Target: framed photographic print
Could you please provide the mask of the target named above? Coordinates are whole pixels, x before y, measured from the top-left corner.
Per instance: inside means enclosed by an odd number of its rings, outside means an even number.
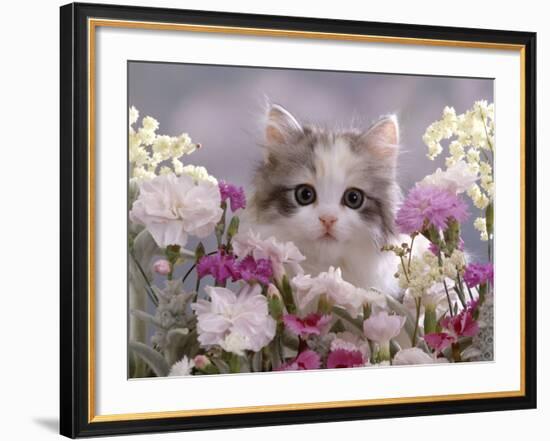
[[[61,434],[71,437],[534,408],[536,404],[536,196],[535,138],[536,37],[534,33],[72,3],[61,7]]]

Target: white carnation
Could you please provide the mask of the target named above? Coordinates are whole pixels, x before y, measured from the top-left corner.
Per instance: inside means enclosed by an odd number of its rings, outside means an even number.
[[[299,263],[305,259],[305,258],[298,249],[292,242],[279,242],[273,236],[266,239],[262,239],[259,234],[255,233],[251,230],[246,233],[240,233],[235,236],[232,243],[236,256],[244,257],[250,254],[257,260],[262,258],[270,260],[273,268],[275,278],[279,280],[284,276],[284,264],[290,265],[295,272],[299,272]]]
[[[478,179],[477,174],[472,172],[466,163],[462,159],[452,165],[444,171],[439,168],[431,175],[426,176],[418,185],[423,186],[435,186],[449,191],[455,193],[462,193],[471,187]]]
[[[202,238],[212,233],[223,212],[220,206],[221,199],[218,187],[210,182],[202,181],[195,183],[191,177],[184,175],[177,177],[172,174],[157,177],[140,183],[140,192],[138,198],[134,203],[130,212],[130,221],[144,225],[161,249],[171,245],[185,246],[189,234]]]
[[[227,351],[242,355],[244,350],[259,351],[271,341],[275,335],[276,321],[269,315],[266,297],[261,294],[261,287],[257,283],[253,286],[245,285],[237,294],[226,288],[209,286],[205,288],[211,300],[200,299],[191,306],[197,317],[198,339],[202,347],[209,347],[213,345],[218,345]]]
[[[297,275],[292,280],[296,302],[299,308],[304,310],[319,300],[320,296],[326,295],[329,302],[346,310],[354,318],[362,313],[363,305],[368,302],[369,296],[366,290],[356,287],[342,278],[342,273],[340,268],[330,267],[328,271],[320,273],[317,277],[313,277],[310,275]]]

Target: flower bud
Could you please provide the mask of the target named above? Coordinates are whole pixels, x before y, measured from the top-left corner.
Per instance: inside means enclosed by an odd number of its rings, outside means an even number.
[[[204,370],[207,366],[211,364],[210,359],[205,355],[196,355],[194,359],[195,367],[199,369]]]
[[[164,259],[159,259],[161,260],[157,260],[153,265],[153,271],[161,275],[168,275],[171,271],[171,266],[168,260]]]

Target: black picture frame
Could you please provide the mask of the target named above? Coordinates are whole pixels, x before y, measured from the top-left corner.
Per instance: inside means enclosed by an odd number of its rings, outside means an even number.
[[[171,9],[73,3],[60,7],[60,196],[60,229],[61,233],[60,252],[60,434],[71,437],[242,427],[428,415],[535,408],[536,404],[536,253],[537,243],[536,220],[536,34],[531,32],[516,32],[499,30],[454,28],[449,27],[272,16]],[[525,161],[524,228],[525,246],[524,265],[525,312],[524,323],[524,396],[363,406],[183,417],[167,417],[141,420],[95,421],[90,416],[88,389],[89,371],[89,352],[88,339],[89,325],[88,278],[94,276],[89,274],[88,250],[88,198],[89,194],[88,157],[88,60],[87,21],[89,17],[120,20],[176,23],[360,35],[369,35],[465,42],[476,42],[521,45],[524,51],[524,111]]]

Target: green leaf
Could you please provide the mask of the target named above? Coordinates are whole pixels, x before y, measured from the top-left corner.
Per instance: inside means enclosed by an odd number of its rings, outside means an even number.
[[[227,234],[228,244],[231,240],[238,232],[240,221],[238,217],[234,215],[231,219],[230,223],[227,230]]]
[[[490,236],[493,232],[494,218],[494,208],[493,203],[490,203],[485,209],[486,225],[487,232]]]
[[[347,311],[339,307],[333,307],[333,313],[346,322],[350,323],[353,327],[357,328],[362,334],[363,332],[363,321],[359,318],[355,318],[357,319],[352,318]]]
[[[337,319],[330,329],[330,332],[337,333],[346,331],[345,330],[345,328],[340,319]]]
[[[289,313],[294,314],[296,311],[296,307],[294,301],[292,289],[287,275],[285,274],[283,277],[280,289],[285,305]]]
[[[263,353],[260,349],[260,351],[256,352],[252,355],[251,363],[252,371],[255,372],[260,372],[262,371],[263,357]]]
[[[215,366],[218,370],[220,374],[225,374],[230,373],[230,369],[228,364],[224,361],[220,359],[216,358],[212,358],[211,361]]]
[[[424,330],[425,334],[433,333],[436,332],[436,328],[437,322],[436,316],[435,307],[425,307],[424,324]]]
[[[129,344],[130,349],[144,361],[158,377],[164,377],[168,375],[170,367],[164,358],[161,353],[142,343],[134,341],[130,341]]]
[[[195,262],[198,263],[201,258],[206,254],[205,248],[202,242],[199,242],[195,250]]]

